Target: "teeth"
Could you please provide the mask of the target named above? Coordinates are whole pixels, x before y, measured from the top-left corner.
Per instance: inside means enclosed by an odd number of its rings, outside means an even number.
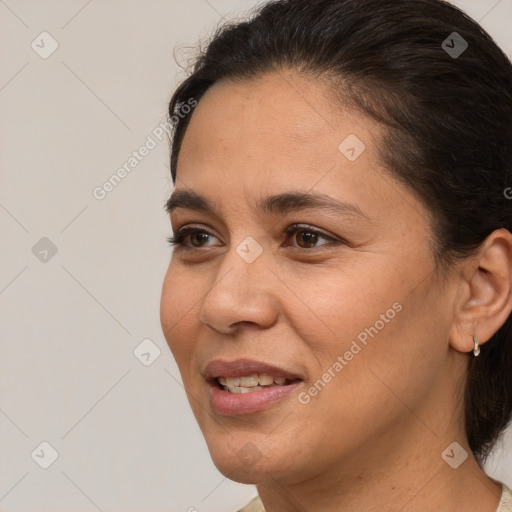
[[[240,378],[233,378],[229,377],[227,378],[226,379],[226,384],[228,387],[232,387],[239,386],[240,384]]]
[[[227,386],[223,386],[224,391],[227,391],[232,393],[241,394],[247,393],[263,389],[264,388],[260,386],[246,387],[242,387],[240,386],[231,388]]]
[[[265,374],[260,374],[259,377],[259,384],[262,385],[269,385],[273,383],[274,381],[273,377],[271,375]]]
[[[258,386],[258,382],[259,382],[258,378],[258,374],[248,376],[244,376],[240,378],[240,386],[245,387],[251,387]]]
[[[241,394],[264,389],[264,387],[280,386],[288,384],[290,381],[283,377],[273,377],[272,375],[263,373],[261,374],[254,374],[235,378],[229,377],[218,377],[217,380],[224,390],[233,393]]]
[[[246,393],[254,391],[263,389],[262,387],[258,386],[247,388],[249,387],[242,387],[238,388],[240,389],[239,393]]]
[[[227,386],[224,386],[223,389],[232,393],[240,393],[240,387],[235,387],[231,388]]]

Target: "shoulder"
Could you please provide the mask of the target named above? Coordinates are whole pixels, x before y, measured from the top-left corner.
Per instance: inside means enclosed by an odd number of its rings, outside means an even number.
[[[259,496],[258,496],[252,500],[244,507],[237,512],[265,512],[265,510]]]
[[[510,489],[506,485],[502,483],[502,493],[500,502],[496,512],[512,512],[512,493]]]

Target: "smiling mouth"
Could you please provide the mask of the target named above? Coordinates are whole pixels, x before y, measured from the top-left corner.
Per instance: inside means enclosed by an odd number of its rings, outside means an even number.
[[[269,388],[286,386],[298,381],[301,379],[296,379],[292,380],[284,377],[274,376],[264,373],[257,373],[238,377],[218,377],[214,379],[220,389],[222,389],[227,392],[237,394],[249,393]]]

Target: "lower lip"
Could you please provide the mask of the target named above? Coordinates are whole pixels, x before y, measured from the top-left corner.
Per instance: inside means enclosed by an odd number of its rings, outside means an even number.
[[[216,383],[211,384],[210,402],[213,409],[218,413],[224,415],[242,415],[254,413],[265,410],[280,402],[291,394],[296,388],[302,384],[302,381],[297,381],[290,384],[282,386],[275,386],[259,390],[241,394],[228,392],[218,387]]]

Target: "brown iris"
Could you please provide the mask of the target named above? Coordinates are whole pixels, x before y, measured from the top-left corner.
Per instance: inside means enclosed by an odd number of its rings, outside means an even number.
[[[297,232],[296,238],[298,245],[304,248],[309,248],[315,246],[318,240],[318,234],[306,230]]]

